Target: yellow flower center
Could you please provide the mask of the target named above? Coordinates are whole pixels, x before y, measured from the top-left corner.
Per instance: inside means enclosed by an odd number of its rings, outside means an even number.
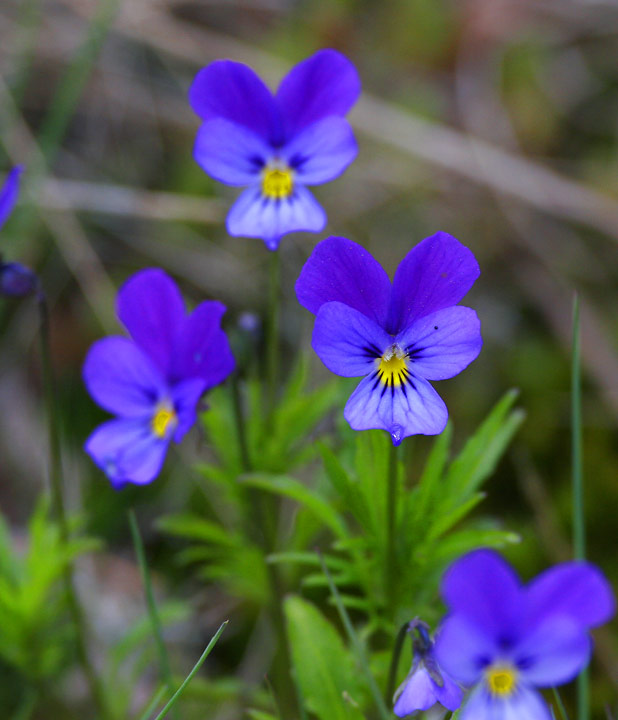
[[[262,180],[262,192],[265,197],[272,199],[285,199],[292,195],[294,185],[292,173],[290,169],[282,167],[268,167],[264,172]]]
[[[510,666],[491,666],[486,672],[486,680],[490,691],[494,696],[504,697],[512,694],[516,686],[517,674],[516,670]]]
[[[155,436],[161,439],[165,438],[171,425],[175,426],[177,422],[177,415],[173,408],[167,405],[160,405],[152,419],[152,430]]]
[[[396,344],[391,346],[387,349],[379,360],[378,369],[379,378],[387,387],[390,383],[392,387],[398,387],[404,382],[408,376],[405,352]]]

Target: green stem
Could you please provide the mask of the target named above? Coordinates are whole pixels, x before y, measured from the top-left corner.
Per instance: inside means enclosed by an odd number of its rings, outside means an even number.
[[[581,371],[580,348],[580,315],[579,300],[576,294],[574,299],[573,310],[572,372],[571,383],[571,412],[572,434],[572,471],[573,493],[573,534],[574,554],[576,559],[581,560],[585,558],[585,525],[583,483],[582,438],[581,405]]]
[[[221,625],[216,633],[213,637],[197,662],[189,674],[160,713],[157,715],[155,720],[162,720],[173,707],[179,699],[212,650],[219,638],[228,623],[227,619]]]
[[[318,555],[323,572],[326,578],[339,615],[356,657],[367,682],[367,684],[372,695],[379,714],[382,720],[390,720],[390,714],[370,668],[368,660],[363,646],[357,636],[335,584],[324,560],[319,550]]]
[[[55,380],[51,358],[49,313],[47,301],[41,290],[37,296],[40,321],[40,346],[43,381],[48,429],[50,461],[49,475],[52,504],[58,522],[62,540],[65,544],[69,541],[70,535],[63,498],[61,445],[59,428],[60,416],[57,400]],[[93,699],[104,717],[110,718],[104,691],[88,655],[86,639],[87,635],[85,620],[74,586],[72,565],[68,564],[63,573],[64,582],[69,608],[76,631],[76,647],[79,660],[87,679]]]
[[[581,383],[580,324],[580,308],[579,299],[576,293],[573,303],[573,328],[572,351],[571,386],[571,420],[572,442],[572,481],[573,503],[573,542],[575,559],[580,560],[585,559],[586,552],[583,467],[582,438]],[[577,678],[577,696],[578,720],[589,720],[589,682],[588,673],[585,669]]]
[[[281,264],[279,251],[271,251],[269,259],[269,293],[266,342],[267,415],[270,419],[276,403],[277,389],[279,382],[279,329],[281,284]]]
[[[387,532],[387,548],[386,565],[387,577],[386,581],[387,599],[387,607],[394,607],[393,599],[395,583],[396,564],[395,540],[397,528],[397,493],[398,447],[392,444],[389,450],[387,477],[387,516],[386,520]]]
[[[410,623],[406,622],[401,626],[396,638],[390,665],[387,685],[385,697],[385,702],[389,708],[392,704],[395,689],[396,679],[401,653],[406,635],[407,635]]]
[[[231,379],[231,389],[233,409],[237,434],[241,464],[243,472],[250,472],[251,468],[251,463],[247,438],[245,419],[242,404],[240,391],[238,374],[234,373]]]
[[[162,678],[171,694],[175,690],[168,655],[163,638],[162,628],[155,602],[151,579],[142,539],[134,510],[130,509],[128,513],[130,529],[143,583],[149,616],[158,651],[161,674]]]

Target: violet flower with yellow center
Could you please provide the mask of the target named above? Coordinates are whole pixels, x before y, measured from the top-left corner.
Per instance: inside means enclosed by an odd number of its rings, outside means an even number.
[[[407,436],[415,434],[433,435],[442,432],[448,419],[447,407],[428,381],[454,377],[477,357],[482,345],[479,320],[474,310],[457,305],[478,277],[479,269],[472,252],[447,233],[438,233],[421,242],[408,253],[397,269],[392,284],[386,272],[364,248],[345,238],[330,237],[317,245],[304,267],[295,286],[300,304],[317,315],[311,345],[327,368],[343,377],[364,377],[346,404],[344,416],[354,430],[383,429],[389,432],[396,446]]]
[[[550,711],[537,689],[558,686],[573,679],[588,663],[592,647],[589,630],[613,617],[615,600],[609,583],[595,566],[585,562],[569,562],[554,566],[523,587],[509,565],[494,551],[480,550],[468,554],[454,563],[447,571],[442,583],[442,595],[451,612],[444,622],[437,636],[434,655],[440,666],[462,685],[473,688],[471,694],[459,712],[459,720],[551,720]]]
[[[181,294],[172,279],[160,269],[146,269],[132,276],[120,289],[117,300],[117,315],[132,337],[110,337],[97,341],[90,349],[83,368],[84,381],[92,397],[102,407],[118,416],[96,429],[86,442],[85,448],[95,462],[106,474],[116,488],[127,483],[144,484],[153,480],[161,469],[170,441],[180,442],[195,422],[198,402],[208,389],[222,382],[234,368],[234,361],[227,338],[219,323],[226,308],[217,301],[204,301],[187,315]]]
[[[360,92],[360,80],[352,63],[336,50],[325,49],[316,53],[293,68],[283,79],[275,95],[247,65],[226,60],[216,60],[198,73],[189,91],[190,105],[203,122],[197,136],[194,149],[195,161],[214,179],[229,185],[247,187],[232,207],[227,217],[227,228],[230,235],[262,238],[270,250],[276,250],[282,236],[293,231],[321,231],[326,223],[326,214],[306,187],[327,182],[339,176],[356,157],[357,147],[353,132],[344,117],[356,101]]]

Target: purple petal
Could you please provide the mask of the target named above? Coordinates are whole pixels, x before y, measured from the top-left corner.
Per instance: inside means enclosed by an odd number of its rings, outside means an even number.
[[[482,686],[478,686],[458,713],[458,720],[552,720],[550,712],[541,695],[532,689],[524,686],[518,688],[516,692],[507,698],[494,697]]]
[[[510,566],[496,552],[488,550],[478,550],[464,556],[452,564],[446,572],[442,582],[441,590],[444,600],[453,612],[461,614],[475,624],[490,637],[506,648],[515,642],[520,627],[524,595],[517,577]]]
[[[434,655],[441,669],[460,683],[467,686],[473,685],[481,678],[484,668],[489,664],[499,655],[500,650],[491,636],[483,632],[483,629],[462,615],[454,614],[447,617],[443,623],[437,636],[434,649]]]
[[[475,311],[465,307],[458,306],[443,309],[417,320],[396,338],[396,342],[409,353],[408,361],[414,373],[430,380],[441,380],[450,378],[458,374],[478,356],[482,346],[482,339],[480,333],[480,322]]]
[[[174,441],[179,444],[185,435],[195,423],[197,418],[197,406],[200,399],[206,388],[206,382],[201,378],[193,378],[181,382],[174,386],[171,394],[173,405],[177,415],[177,424],[174,436]]]
[[[436,692],[437,687],[424,667],[419,667],[410,674],[406,680],[396,702],[393,710],[396,715],[400,717],[404,717],[416,711],[425,711],[432,707],[437,701]]]
[[[295,170],[296,176],[301,183],[311,185],[327,182],[339,176],[355,158],[358,152],[358,147],[353,132],[347,121],[342,118],[331,116],[310,125],[304,130],[293,138],[283,149],[281,155],[290,166]]]
[[[269,144],[279,144],[281,140],[281,123],[277,106],[271,92],[253,70],[246,65],[228,60],[219,60],[210,64],[198,72],[189,91],[189,101],[195,113],[205,120],[216,118],[222,118],[246,127]]]
[[[301,185],[296,185],[292,195],[285,199],[274,199],[263,197],[260,186],[251,187],[243,192],[232,207],[227,218],[227,228],[230,235],[262,238],[271,250],[276,249],[282,236],[291,232],[302,231],[319,232],[326,225],[326,215],[309,191]]]
[[[171,353],[175,336],[185,317],[185,309],[183,300],[179,290],[175,283],[162,269],[151,268],[140,271],[129,278],[120,289],[117,298],[117,315],[135,341],[158,366],[166,377],[169,370]]]
[[[374,371],[376,366],[376,358],[380,357],[388,346],[392,344],[392,338],[381,327],[357,310],[339,302],[330,302],[321,306],[316,317],[312,340],[312,347],[328,369],[342,377],[360,377]]]
[[[16,166],[10,171],[5,180],[4,184],[0,190],[0,227],[2,227],[8,218],[12,211],[17,199],[19,191],[19,179],[23,170],[23,166]]]
[[[415,434],[435,435],[443,431],[448,418],[448,411],[443,401],[427,381],[422,378],[413,376],[398,387],[387,386],[378,378],[377,371],[362,380],[347,402],[344,412],[344,416],[354,430],[383,429],[390,433],[394,443],[398,446],[404,437]]]
[[[547,618],[532,631],[527,633],[513,651],[516,664],[520,669],[522,680],[536,686],[547,687],[559,685],[572,680],[588,663],[591,651],[591,641],[585,629],[575,620],[566,616],[556,615]]]
[[[569,562],[555,566],[540,575],[525,588],[526,600],[527,622],[531,625],[541,622],[549,616],[559,613],[568,615],[578,622],[586,629],[604,623],[612,617],[615,611],[615,599],[611,586],[598,568],[593,565],[582,562]]]
[[[107,475],[114,486],[121,487],[126,483],[145,484],[151,482],[159,473],[165,457],[169,439],[159,439],[151,431],[150,418],[134,419],[123,419],[111,420],[98,427],[86,442],[85,449],[95,462]]]
[[[194,148],[194,158],[204,171],[216,180],[230,185],[239,186],[249,185],[255,183],[268,159],[273,155],[273,150],[262,138],[245,127],[221,118],[215,118],[204,123],[198,131]]]
[[[90,394],[99,405],[110,412],[127,417],[142,417],[151,414],[157,402],[166,392],[166,386],[163,378],[156,367],[134,342],[125,337],[109,337],[95,342],[87,354],[83,369],[84,381]]]
[[[19,263],[0,263],[0,296],[11,297],[23,297],[32,293],[36,292],[39,287],[39,281],[37,276],[33,271]]]
[[[425,239],[409,252],[398,267],[393,282],[393,290],[389,315],[389,330],[394,334],[406,329],[414,321],[438,310],[456,305],[464,297],[480,274],[478,264],[472,252],[447,233],[440,232]]]
[[[463,690],[445,671],[441,669],[441,673],[443,680],[443,687],[436,686],[436,696],[440,704],[447,709],[453,711],[457,710],[460,706],[463,698]]]
[[[173,380],[177,381],[188,378],[201,378],[204,382],[203,392],[220,383],[233,371],[235,363],[226,334],[221,328],[221,319],[226,310],[224,305],[215,301],[206,301],[198,305],[188,317],[184,318],[177,335],[173,350],[171,373]]]
[[[386,319],[391,291],[391,283],[385,271],[366,249],[350,240],[340,237],[329,237],[318,244],[305,264],[296,283],[296,294],[301,305],[315,314],[324,303],[332,301],[341,302],[359,311],[383,327]]]
[[[283,118],[285,138],[289,139],[305,127],[330,115],[344,116],[357,101],[361,88],[360,79],[354,65],[344,56],[335,50],[325,49],[316,53],[294,67],[282,81],[275,96]]]

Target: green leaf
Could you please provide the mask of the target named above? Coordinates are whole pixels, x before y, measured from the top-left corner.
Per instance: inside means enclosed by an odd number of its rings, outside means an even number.
[[[312,512],[340,538],[345,538],[347,534],[344,522],[328,501],[319,495],[316,490],[312,490],[293,478],[283,475],[251,474],[242,476],[242,482],[248,485],[293,499],[300,503]]]
[[[360,694],[359,683],[353,660],[336,631],[314,606],[297,596],[286,598],[284,607],[295,675],[308,709],[322,720],[352,720],[364,717],[354,703]]]

